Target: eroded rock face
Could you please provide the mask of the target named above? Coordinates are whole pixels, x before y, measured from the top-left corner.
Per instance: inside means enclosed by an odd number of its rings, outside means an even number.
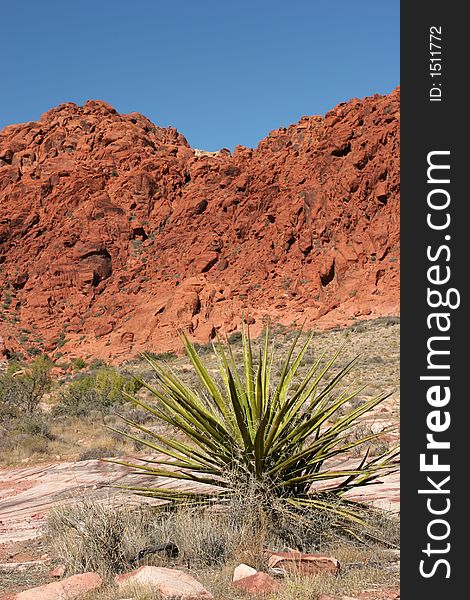
[[[303,117],[298,123],[272,132],[254,149],[238,147],[232,152],[205,153],[191,149],[184,137],[173,128],[158,128],[140,114],[121,115],[103,101],[89,101],[82,107],[69,102],[47,112],[39,121],[6,127],[0,134],[0,280],[4,318],[0,325],[7,350],[29,351],[33,348],[87,356],[126,358],[145,349],[160,351],[180,347],[174,330],[180,326],[202,343],[218,332],[229,333],[239,325],[243,307],[257,334],[267,314],[275,322],[321,327],[349,323],[351,318],[397,314],[399,303],[399,89],[387,96],[375,96],[340,104],[324,116]]]

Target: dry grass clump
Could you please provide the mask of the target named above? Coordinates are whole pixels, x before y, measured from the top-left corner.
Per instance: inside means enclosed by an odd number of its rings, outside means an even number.
[[[266,510],[266,502],[261,502],[255,489],[248,489],[242,494],[235,494],[228,505],[184,506],[170,510],[162,506],[120,505],[111,500],[100,500],[92,496],[55,507],[48,513],[47,532],[52,553],[67,569],[68,574],[95,571],[107,576],[147,564],[171,566],[183,565],[187,568],[219,568],[228,563],[247,563],[260,570],[266,568],[264,550],[268,548],[278,550],[294,548],[307,552],[317,551],[332,538],[332,518],[322,510],[303,517],[274,507],[271,513]]]
[[[99,500],[90,496],[75,502],[55,507],[49,512],[47,524],[47,535],[52,553],[65,565],[68,574],[95,571],[106,576],[134,567],[133,560],[139,550],[148,544],[153,526],[149,512],[133,506],[120,506],[112,502]]]
[[[265,534],[259,523],[259,515],[254,513],[248,504],[243,507],[241,502],[231,510],[214,506],[204,507],[189,506],[170,511],[164,508],[138,505],[119,505],[110,500],[103,501],[92,496],[58,506],[50,511],[47,523],[47,533],[52,553],[66,566],[68,574],[90,571],[97,571],[107,576],[146,564],[173,566],[177,564],[193,567],[220,566],[233,559],[248,560],[260,567],[259,561],[265,540]]]
[[[161,506],[139,505],[119,505],[110,500],[99,500],[92,496],[53,508],[48,517],[47,530],[51,554],[66,566],[68,574],[97,570],[106,577],[147,564],[179,568],[183,567],[209,573],[215,571],[222,577],[225,567],[244,562],[259,570],[266,569],[265,549],[281,551],[292,547],[305,552],[330,552],[335,554],[341,562],[361,565],[380,563],[388,554],[390,548],[397,548],[399,537],[398,519],[381,511],[370,511],[370,526],[363,531],[363,543],[356,539],[341,537],[323,510],[300,515],[284,511],[266,511],[256,494],[249,491],[244,496],[235,495],[229,506],[185,506],[171,510]]]
[[[243,592],[231,587],[232,571],[242,561],[259,570],[267,570],[265,549],[283,551],[293,547],[308,552],[332,553],[341,563],[340,576],[325,574],[313,576],[289,574],[281,580],[281,589],[277,594],[265,596],[266,600],[317,600],[321,593],[339,597],[367,589],[398,588],[399,578],[396,548],[399,540],[399,518],[377,510],[370,512],[370,526],[365,532],[363,542],[338,536],[323,513],[305,515],[304,519],[293,520],[292,514],[268,513],[262,509],[255,492],[243,496],[235,496],[230,506],[188,506],[173,510],[147,505],[117,505],[109,500],[99,502],[93,496],[54,508],[49,515],[48,526],[50,553],[67,566],[67,574],[96,570],[104,575],[106,583],[101,590],[92,592],[83,600],[116,600],[127,598],[138,600],[160,600],[159,594],[145,586],[133,586],[119,590],[112,582],[112,574],[134,569],[146,564],[188,570],[214,595],[215,600],[236,600],[246,597]]]

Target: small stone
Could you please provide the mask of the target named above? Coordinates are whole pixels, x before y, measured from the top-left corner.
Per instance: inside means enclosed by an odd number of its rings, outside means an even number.
[[[377,199],[381,202],[384,203],[386,202],[388,196],[388,192],[386,183],[384,182],[379,182],[376,187],[376,191],[375,189]]]
[[[287,572],[300,572],[306,574],[314,574],[322,572],[328,572],[337,575],[340,569],[340,565],[337,559],[329,555],[315,554],[307,554],[296,551],[290,551],[288,552],[269,552],[268,567],[273,568],[275,567],[284,569]]]
[[[248,577],[257,573],[257,570],[243,563],[239,565],[234,569],[234,572],[232,580],[233,581],[237,581],[244,578]]]
[[[249,593],[258,595],[278,592],[280,588],[280,584],[268,574],[261,572],[257,572],[254,574],[232,582],[232,586],[245,591]]]
[[[229,265],[228,261],[226,258],[222,258],[219,262],[217,266],[217,268],[221,271],[225,270]]]
[[[66,567],[63,565],[59,565],[50,571],[49,574],[50,577],[59,578],[63,577],[65,573]]]

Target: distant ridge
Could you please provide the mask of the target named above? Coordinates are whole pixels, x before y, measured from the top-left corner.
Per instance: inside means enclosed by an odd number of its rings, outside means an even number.
[[[160,352],[181,346],[175,328],[182,328],[199,342],[207,342],[216,332],[231,333],[239,324],[243,307],[255,335],[269,314],[273,322],[322,328],[349,323],[353,320],[399,313],[399,88],[389,95],[353,99],[334,108],[325,116],[304,117],[296,124],[271,132],[254,150],[238,146],[232,154],[225,149],[213,154],[193,149],[176,129],[157,127],[141,114],[120,115],[106,102],[90,100],[82,108],[69,102],[45,113],[38,122],[7,126],[0,134],[0,334],[8,352],[61,354],[123,360],[145,349]]]

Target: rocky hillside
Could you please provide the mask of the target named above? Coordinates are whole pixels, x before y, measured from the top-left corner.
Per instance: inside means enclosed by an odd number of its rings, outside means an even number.
[[[158,352],[179,347],[176,328],[180,326],[201,342],[207,342],[217,330],[226,334],[238,327],[243,309],[256,334],[268,314],[274,322],[321,327],[350,323],[351,319],[397,314],[399,302],[399,89],[389,95],[350,100],[322,116],[303,117],[298,123],[272,132],[253,149],[243,147],[211,153],[193,149],[176,129],[157,127],[141,114],[120,115],[106,102],[89,101],[82,107],[69,102],[47,112],[38,121],[8,126],[0,134],[0,335],[4,342],[4,352],[21,352],[26,356],[42,351],[122,360],[148,348]]]

